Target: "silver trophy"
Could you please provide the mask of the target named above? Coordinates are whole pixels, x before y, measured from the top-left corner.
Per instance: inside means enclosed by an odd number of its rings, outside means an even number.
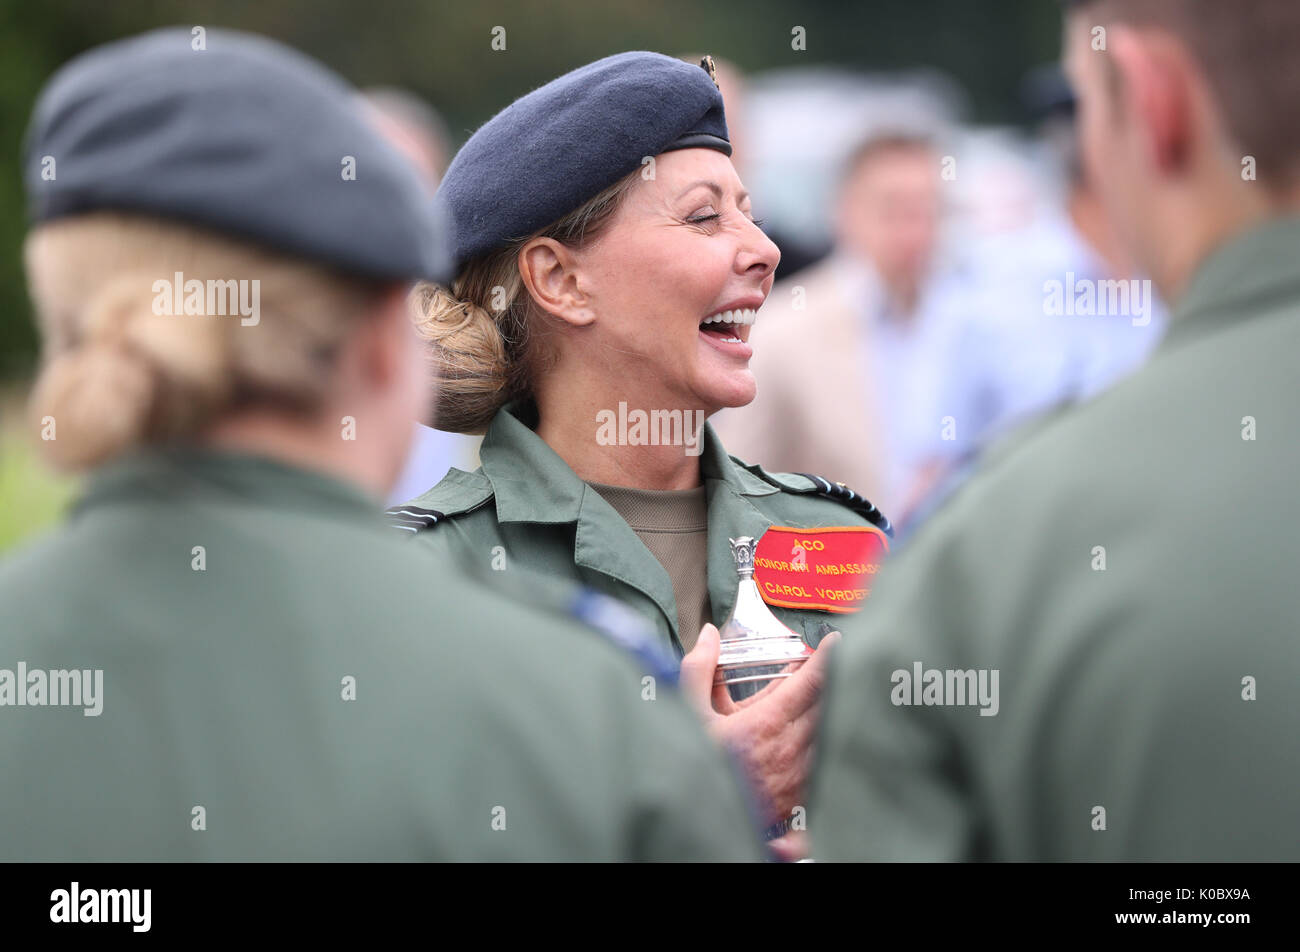
[[[786,626],[768,609],[754,580],[754,557],[757,541],[749,536],[729,540],[740,580],[735,604],[730,615],[720,630],[721,645],[714,683],[726,684],[733,700],[740,700],[756,694],[775,679],[789,677],[813,652],[797,633]]]

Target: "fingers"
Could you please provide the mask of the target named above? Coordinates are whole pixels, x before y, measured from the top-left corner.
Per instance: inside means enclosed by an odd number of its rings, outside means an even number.
[[[823,638],[818,647],[796,673],[784,680],[773,696],[774,703],[779,703],[787,717],[792,720],[805,715],[818,701],[825,682],[830,651],[841,638],[840,632],[831,632]]]
[[[714,706],[710,698],[715,698],[714,679],[720,644],[718,629],[713,624],[705,624],[693,649],[682,658],[680,673],[680,689],[683,697],[705,717],[714,715]]]
[[[734,710],[742,710],[761,702],[765,698],[774,692],[781,682],[782,679],[774,679],[766,684],[756,693],[733,702]]]
[[[806,832],[798,831],[789,833],[768,842],[768,846],[775,860],[779,862],[795,862],[810,857],[810,843]]]
[[[759,692],[735,702],[735,709],[740,710],[759,702],[763,699],[777,690],[785,680],[779,677],[769,681]],[[799,669],[801,663],[791,663],[786,665],[781,669],[782,673],[791,674]]]
[[[714,736],[725,744],[744,766],[758,797],[758,803],[766,826],[790,816],[792,808],[801,803],[812,758],[811,754],[816,726],[815,714],[786,723],[770,703],[749,709],[736,716],[719,718],[715,721]]]
[[[713,710],[720,715],[729,716],[735,713],[743,707],[744,702],[737,702],[733,700],[726,684],[714,684],[712,696]]]

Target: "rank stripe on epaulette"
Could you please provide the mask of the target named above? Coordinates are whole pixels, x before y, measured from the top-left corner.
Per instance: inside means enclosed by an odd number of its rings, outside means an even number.
[[[890,521],[875,505],[854,491],[841,484],[833,483],[823,477],[808,473],[797,474],[813,481],[819,488],[821,493],[845,504],[862,515],[892,538],[894,534]]]
[[[430,528],[446,517],[439,511],[408,507],[395,507],[385,511],[390,527],[412,532],[417,532],[425,528]]]

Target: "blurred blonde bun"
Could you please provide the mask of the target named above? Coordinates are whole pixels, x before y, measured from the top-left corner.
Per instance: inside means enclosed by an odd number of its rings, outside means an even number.
[[[354,320],[362,316],[380,291],[371,283],[337,275],[326,268],[179,223],[114,213],[97,213],[47,223],[29,234],[25,250],[29,284],[42,332],[45,361],[29,402],[30,413],[37,422],[53,417],[55,438],[41,441],[49,460],[69,470],[94,466],[139,447],[189,440],[237,401],[267,400],[299,411],[313,408],[327,392],[334,355]],[[258,280],[260,315],[255,325],[244,325],[240,316],[155,313],[158,280],[170,283],[178,272],[187,280]]]

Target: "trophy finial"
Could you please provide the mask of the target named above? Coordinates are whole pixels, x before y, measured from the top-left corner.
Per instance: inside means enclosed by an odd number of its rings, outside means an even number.
[[[743,579],[752,577],[754,570],[754,556],[757,543],[754,538],[745,536],[735,539],[728,539],[739,576]]]

